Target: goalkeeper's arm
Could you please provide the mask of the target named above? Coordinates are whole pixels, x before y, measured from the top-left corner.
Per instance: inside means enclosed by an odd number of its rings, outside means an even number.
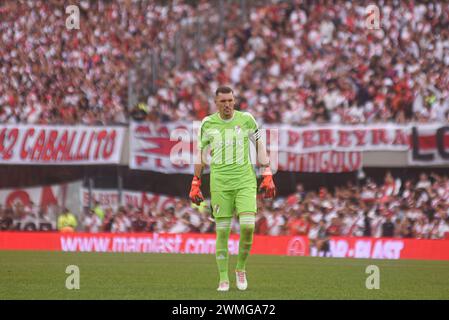
[[[195,161],[194,168],[194,176],[192,180],[190,194],[189,192],[189,197],[191,201],[198,205],[203,201],[204,201],[204,198],[201,192],[201,177],[204,165],[203,156],[203,150],[199,150],[197,154],[197,161]]]
[[[270,162],[267,151],[265,141],[260,137],[260,133],[257,129],[255,135],[255,141],[257,156],[258,164],[262,167],[268,167],[270,166]]]
[[[270,166],[270,161],[267,150],[265,142],[260,136],[260,131],[257,129],[254,135],[256,147],[257,157],[259,165],[263,168],[262,177],[263,175],[263,180],[258,190],[264,190],[265,194],[264,195],[265,198],[274,198],[276,194],[276,188],[273,180],[272,173]]]

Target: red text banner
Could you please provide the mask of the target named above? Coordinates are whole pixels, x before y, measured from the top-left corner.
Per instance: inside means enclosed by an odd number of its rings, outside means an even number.
[[[96,234],[80,233],[4,232],[0,232],[0,250],[48,250],[70,252],[122,252],[211,254],[215,253],[215,234],[201,234],[133,233],[122,234],[100,233]],[[449,240],[402,239],[396,238],[367,238],[345,237],[331,237],[330,242],[330,256],[341,258],[400,259],[449,260]],[[251,254],[287,255],[294,256],[317,256],[316,252],[313,247],[309,249],[309,241],[307,237],[297,236],[266,236],[256,235]],[[238,235],[232,234],[229,241],[230,254],[238,254]]]
[[[268,125],[263,127],[269,131],[278,129],[279,143],[278,151],[294,153],[304,153],[326,151],[354,152],[373,151],[405,151],[409,149],[410,141],[410,136],[411,125],[384,124],[368,125],[314,125],[303,127],[296,127],[288,125]],[[270,151],[272,143],[267,134],[268,140],[268,148]]]
[[[139,234],[135,233],[121,234],[101,233],[97,234],[79,233],[51,233],[19,232],[0,232],[0,250],[45,250],[69,252],[126,252],[149,253],[173,253],[196,254],[215,254],[215,234],[179,234],[155,233]],[[255,243],[250,253],[255,254],[286,255],[302,256],[307,255],[308,240],[304,237],[297,237],[281,236],[277,237],[267,236],[255,236]],[[239,237],[235,234],[231,234],[229,241],[229,252],[234,255],[238,254]]]
[[[347,237],[332,237],[329,242],[329,256],[341,258],[360,258],[383,259],[415,259],[438,260],[449,260],[449,240],[406,239],[394,238],[369,238]],[[317,256],[320,254],[312,247],[310,251],[311,256]]]
[[[49,164],[56,165],[79,164],[116,164],[120,162],[123,140],[126,128],[122,127],[112,127],[62,126],[40,126],[18,125],[0,125],[0,164]]]

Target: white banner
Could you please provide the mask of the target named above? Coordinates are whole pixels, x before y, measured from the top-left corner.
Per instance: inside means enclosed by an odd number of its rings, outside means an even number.
[[[39,230],[44,231],[56,230],[56,225],[57,217],[63,207],[68,205],[67,200],[71,196],[67,193],[72,187],[81,182],[73,182],[73,183],[25,188],[0,189],[0,204],[5,208],[11,208],[15,214],[10,227],[12,230],[35,231]],[[74,208],[67,207],[74,213],[78,212],[78,207]],[[21,212],[26,214],[19,214]]]
[[[95,127],[79,126],[40,126],[18,125],[0,125],[0,164],[50,164],[54,165],[81,164],[119,164],[121,153],[126,128],[122,127],[111,127],[99,126]]]
[[[93,205],[94,201],[98,201],[102,207],[110,207],[114,210],[117,210],[120,204],[125,207],[129,205],[139,208],[143,207],[145,211],[154,206],[157,210],[163,210],[171,206],[174,206],[176,202],[180,200],[180,198],[145,192],[132,191],[128,190],[123,190],[120,201],[120,196],[118,190],[114,189],[92,189],[92,201],[91,205]],[[80,188],[81,207],[89,207],[89,192],[88,188]]]
[[[428,125],[425,124],[412,128],[411,137],[411,149],[408,154],[408,163],[412,165],[428,166],[437,165],[449,165],[449,125]]]
[[[194,128],[193,123],[176,122],[166,123],[168,124],[140,123],[132,122],[130,126],[130,154],[129,165],[131,169],[148,170],[167,173],[182,173],[191,174],[193,171],[193,151],[196,146],[196,137],[198,128]],[[185,161],[177,163],[170,159],[170,155],[176,145],[181,146],[184,151]]]
[[[268,130],[278,130],[279,139],[278,144],[278,151],[301,154],[303,153],[328,151],[349,152],[376,151],[403,151],[408,150],[410,145],[409,138],[411,126],[409,125],[383,124],[375,125],[327,125],[299,127],[295,127],[288,125],[277,125],[279,126],[267,125],[263,127]],[[270,151],[272,142],[267,134],[267,146]]]
[[[18,204],[25,206],[33,205],[39,207],[46,207],[55,205],[57,206],[61,206],[65,205],[65,200],[67,196],[67,190],[68,184],[62,184],[58,185],[43,186],[28,188],[20,188],[0,189],[0,203],[4,208],[9,207],[14,207]]]
[[[295,127],[287,125],[276,126],[272,125],[264,126],[263,134],[267,144],[267,150],[278,153],[279,170],[305,172],[348,172],[357,170],[362,167],[361,152],[379,150],[402,151],[409,149],[411,125],[380,124],[379,125],[357,126],[321,126]],[[167,173],[184,173],[191,174],[193,170],[193,151],[196,146],[197,129],[192,123],[176,122],[165,124],[143,123],[132,123],[130,127],[130,167],[134,169],[149,170]],[[174,163],[173,155],[181,150],[183,162]]]

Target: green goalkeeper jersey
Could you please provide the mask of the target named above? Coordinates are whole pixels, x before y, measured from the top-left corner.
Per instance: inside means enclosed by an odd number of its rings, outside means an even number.
[[[207,147],[211,146],[210,177],[210,188],[211,192],[217,191],[234,190],[249,187],[257,187],[256,175],[251,161],[250,146],[250,139],[254,141],[258,139],[260,134],[258,128],[257,122],[250,113],[234,110],[233,118],[224,121],[220,116],[218,112],[204,118],[201,124],[198,134],[198,146],[201,152]]]

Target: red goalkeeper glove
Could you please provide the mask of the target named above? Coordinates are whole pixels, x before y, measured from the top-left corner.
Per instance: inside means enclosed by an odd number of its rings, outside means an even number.
[[[190,197],[191,201],[197,205],[199,205],[203,200],[204,202],[204,198],[203,196],[200,189],[201,183],[201,179],[196,176],[194,176],[191,185],[191,189],[189,195],[189,199]]]
[[[269,166],[267,166],[262,174],[263,178],[263,180],[259,188],[259,191],[264,190],[264,198],[274,198],[276,194],[276,188],[273,179],[271,170]]]

